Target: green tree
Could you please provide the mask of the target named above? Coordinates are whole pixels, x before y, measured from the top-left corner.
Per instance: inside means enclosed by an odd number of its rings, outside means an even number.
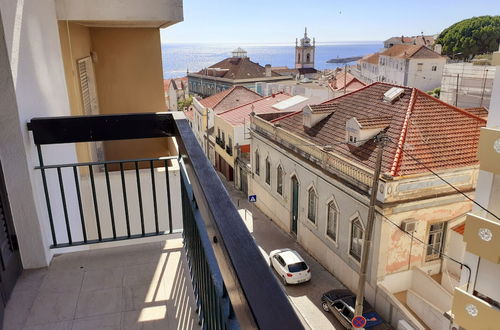
[[[187,98],[181,99],[178,102],[178,108],[179,110],[183,110],[187,109],[191,105],[193,100],[192,96],[189,95],[185,97]]]
[[[441,32],[436,42],[442,45],[442,53],[455,58],[470,58],[478,54],[489,53],[497,50],[500,42],[500,16],[480,16],[466,19],[452,25]]]

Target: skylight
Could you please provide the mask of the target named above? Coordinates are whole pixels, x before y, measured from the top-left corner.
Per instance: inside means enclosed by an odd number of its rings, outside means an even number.
[[[392,102],[398,98],[404,91],[404,89],[402,88],[396,87],[392,87],[385,93],[384,94],[384,100],[390,102]]]

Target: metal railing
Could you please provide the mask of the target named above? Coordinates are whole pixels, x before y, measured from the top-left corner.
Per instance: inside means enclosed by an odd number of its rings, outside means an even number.
[[[185,252],[187,256],[202,329],[304,329],[299,319],[233,204],[221,181],[205,155],[183,115],[175,113],[137,114],[42,118],[34,118],[28,125],[40,154],[40,170],[45,191],[49,221],[55,247],[148,236],[174,232],[177,217],[182,221]],[[102,162],[55,165],[44,165],[42,154],[42,145],[117,140],[154,138],[175,136],[179,150],[178,161],[172,158],[158,159],[142,159]],[[106,199],[109,210],[107,232],[96,233],[97,238],[75,239],[74,233],[79,227],[82,234],[89,231],[84,211],[93,210],[96,228],[104,228],[101,212],[106,205]],[[68,198],[69,188],[77,195],[82,187],[80,183],[83,177],[88,177],[90,208],[84,206],[82,194]],[[120,210],[124,211],[125,227],[129,222],[131,226],[130,234],[120,235],[118,219]],[[165,172],[166,198],[159,198],[160,187],[158,171],[163,168]],[[168,161],[180,165],[176,182],[169,179]],[[127,220],[125,210],[130,209],[130,202],[137,203],[140,212]],[[144,199],[149,197],[152,202],[150,222],[146,222]],[[165,208],[165,204],[172,205],[167,216],[161,214],[160,207]],[[181,209],[177,216],[174,199],[178,199]],[[80,213],[79,223],[69,212]],[[57,212],[52,207],[56,200],[60,206]],[[119,170],[112,173],[109,168],[118,166]],[[103,172],[94,172],[95,167],[103,168]],[[133,165],[131,170],[124,170],[125,165]],[[116,184],[122,182],[122,189],[116,189]],[[150,166],[142,169],[140,165],[146,163]],[[118,207],[116,202],[121,200],[123,207]],[[59,238],[66,236],[67,240],[62,243]],[[150,186],[143,182],[149,177]],[[136,197],[129,196],[135,189]],[[175,183],[179,185],[177,189],[172,188]],[[77,169],[86,169],[86,173]],[[138,231],[134,232],[134,223]],[[163,167],[156,167],[162,162]],[[67,178],[72,175],[73,181]],[[98,181],[102,189],[98,189]]]
[[[172,199],[168,162],[177,162],[177,157],[169,157],[125,160],[88,162],[52,165],[45,165],[40,145],[37,145],[40,165],[36,167],[41,173],[52,239],[52,248],[56,248],[153,236],[178,232],[181,228],[174,228],[172,216]],[[53,213],[53,204],[59,198],[63,211],[66,232],[56,232]],[[78,213],[73,216],[78,217],[79,227],[76,222],[71,223],[67,202],[68,188],[73,189],[76,196],[78,207]],[[159,216],[157,195],[163,195],[167,213]],[[91,202],[86,209],[83,200],[86,194],[82,194],[82,181],[86,181],[89,189],[87,194]],[[145,216],[144,203],[145,199],[149,200],[153,207],[153,213],[149,219]],[[57,173],[58,188],[50,185],[47,178],[52,172]],[[159,184],[160,179],[156,173],[159,164],[163,170],[165,179],[163,184]],[[119,176],[110,179],[110,165],[119,169]],[[147,188],[143,181],[147,170],[150,181]],[[130,208],[140,210],[135,217],[130,215]],[[99,178],[104,183],[99,190],[97,185]],[[148,169],[140,169],[140,165],[147,165]],[[132,188],[136,196],[130,198]],[[79,240],[74,240],[75,233],[79,236]],[[64,172],[69,180],[69,184],[64,178]],[[131,166],[131,170],[124,169]],[[115,183],[114,190],[111,183]],[[123,215],[118,218],[116,214]],[[121,199],[119,204],[116,199]]]

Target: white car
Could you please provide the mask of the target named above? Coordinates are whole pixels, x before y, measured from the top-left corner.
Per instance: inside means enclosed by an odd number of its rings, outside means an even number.
[[[270,262],[271,266],[275,269],[284,285],[291,284],[297,284],[309,281],[311,278],[311,273],[310,269],[304,261],[302,257],[295,251],[287,248],[271,251],[270,256]]]

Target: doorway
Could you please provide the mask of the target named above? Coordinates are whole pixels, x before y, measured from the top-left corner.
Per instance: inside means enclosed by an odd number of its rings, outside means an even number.
[[[0,246],[0,321],[0,325],[3,324],[4,309],[15,285],[17,279],[21,273],[22,267],[18,246],[11,215],[9,202],[1,164],[0,162]]]

